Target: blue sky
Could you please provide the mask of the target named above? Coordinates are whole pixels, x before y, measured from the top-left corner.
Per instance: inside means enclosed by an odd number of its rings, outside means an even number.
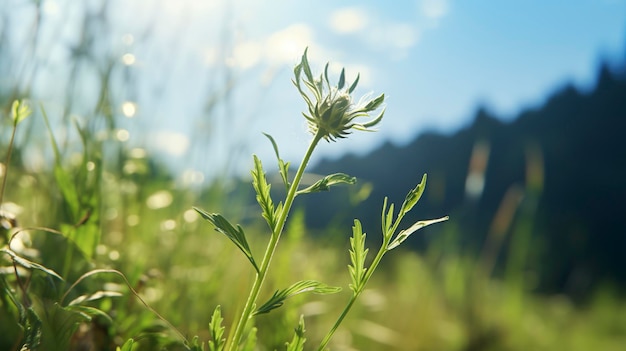
[[[283,158],[295,162],[299,160],[310,138],[300,112],[306,107],[291,83],[291,70],[306,46],[315,69],[321,69],[328,60],[335,75],[345,65],[349,79],[361,73],[361,84],[356,94],[384,92],[387,96],[387,112],[378,133],[356,133],[348,139],[322,146],[314,160],[339,156],[348,152],[366,153],[388,139],[402,145],[424,130],[435,130],[448,133],[467,125],[479,104],[506,118],[512,118],[521,108],[540,104],[548,94],[569,80],[584,90],[592,85],[601,57],[615,60],[626,55],[626,0],[547,0],[501,1],[473,0],[332,1],[320,0],[314,2],[242,0],[229,1],[175,0],[110,0],[111,48],[136,79],[133,93],[119,93],[120,114],[128,117],[121,125],[129,131],[129,142],[144,143],[160,154],[174,156],[176,167],[195,169],[210,175],[218,168],[230,167],[242,172],[249,168],[252,153],[258,153],[270,168],[273,151],[261,132],[273,134],[279,144]],[[79,20],[78,11],[70,19],[61,15],[77,7],[71,0],[46,0],[43,5],[49,16],[64,21]],[[206,107],[211,96],[221,96],[219,104],[208,114]],[[53,109],[57,92],[47,94],[49,109]],[[69,27],[65,34],[66,42],[78,36]],[[219,95],[227,81],[233,83],[227,95]],[[59,49],[58,62],[66,56]]]

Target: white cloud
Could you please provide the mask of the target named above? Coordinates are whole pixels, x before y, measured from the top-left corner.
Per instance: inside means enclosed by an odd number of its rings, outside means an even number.
[[[250,68],[258,63],[261,59],[262,47],[261,43],[249,41],[251,42],[247,42],[241,43],[235,46],[233,50],[233,63],[240,68],[245,69]]]
[[[190,141],[188,136],[181,133],[169,131],[159,131],[152,133],[149,137],[148,142],[151,148],[158,151],[166,153],[172,156],[183,156],[187,151],[190,145]]]
[[[437,21],[445,16],[450,11],[450,6],[448,0],[419,0],[418,4],[421,14],[428,18],[432,20]]]
[[[297,24],[291,25],[280,31],[271,34],[267,40],[265,50],[265,55],[270,62],[277,63],[292,63],[301,55],[305,48],[311,46],[313,42],[313,30],[307,25],[299,23]]]
[[[407,49],[415,45],[419,38],[419,34],[416,28],[409,24],[398,23],[390,25],[387,29],[387,39],[390,45],[399,49]]]
[[[332,13],[330,17],[330,25],[331,29],[340,34],[346,34],[355,33],[363,30],[368,23],[368,16],[364,9],[354,7],[338,9]]]
[[[388,56],[395,60],[406,58],[407,51],[413,47],[418,42],[420,35],[419,30],[413,25],[408,23],[392,22],[385,22],[373,27],[368,33],[369,34],[362,39],[367,42],[374,50],[387,52]]]

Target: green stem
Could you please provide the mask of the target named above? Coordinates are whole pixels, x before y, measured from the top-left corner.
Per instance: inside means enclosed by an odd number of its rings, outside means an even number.
[[[341,324],[364,289],[372,275],[381,261],[384,255],[387,251],[387,248],[389,244],[389,240],[384,239],[382,245],[367,271],[366,272],[359,287],[355,291],[353,295],[348,303],[345,307],[341,314],[338,318],[333,326],[326,335],[320,344],[317,350],[319,351],[323,351],[338,328],[340,324]]]
[[[7,151],[7,154],[5,164],[4,172],[2,182],[2,184],[0,188],[0,206],[3,202],[3,198],[7,180],[8,176],[8,172],[10,160],[11,159],[12,149],[16,132],[17,126],[17,122],[14,124],[12,132]]]
[[[284,227],[285,223],[296,195],[297,190],[307,165],[314,150],[317,145],[322,138],[322,133],[318,132],[314,137],[309,146],[297,171],[286,197],[284,206],[280,214],[267,247],[260,267],[243,310],[236,325],[234,333],[227,350],[236,351],[242,337],[247,322],[251,316],[262,285],[265,279],[273,256]]]

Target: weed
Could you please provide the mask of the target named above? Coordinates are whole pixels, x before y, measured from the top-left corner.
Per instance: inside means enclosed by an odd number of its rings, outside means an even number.
[[[221,215],[196,208],[199,214],[213,225],[217,231],[227,236],[245,256],[254,268],[256,275],[243,309],[227,342],[227,350],[233,351],[242,349],[244,333],[254,316],[269,312],[283,305],[287,298],[306,292],[329,294],[339,292],[341,288],[331,287],[315,280],[305,280],[297,282],[285,289],[276,291],[265,303],[257,305],[259,294],[270,269],[270,265],[294,201],[297,196],[329,190],[331,186],[339,184],[354,184],[357,179],[342,173],[327,175],[309,187],[300,190],[300,183],[311,156],[320,141],[333,142],[341,138],[346,138],[353,130],[370,131],[383,119],[384,108],[374,118],[360,124],[357,118],[367,118],[384,104],[384,93],[373,99],[366,97],[355,103],[352,94],[358,84],[359,75],[350,86],[346,86],[344,69],[342,70],[337,85],[331,85],[328,75],[328,63],[319,78],[313,76],[305,50],[300,63],[294,69],[294,83],[309,108],[304,114],[313,137],[293,179],[289,177],[289,163],[281,159],[277,144],[271,136],[267,135],[275,151],[280,175],[287,192],[286,198],[275,206],[261,161],[254,155],[253,185],[262,214],[270,230],[270,238],[261,261],[257,262],[253,255],[242,226],[235,227]],[[352,295],[335,323],[316,349],[323,351],[363,290],[385,254],[400,245],[414,232],[428,225],[447,220],[447,216],[439,219],[418,222],[407,229],[396,233],[402,219],[419,200],[425,188],[426,180],[425,174],[421,182],[409,193],[396,216],[393,203],[388,208],[386,198],[382,212],[382,245],[372,262],[366,267],[366,260],[369,249],[365,247],[365,237],[359,221],[354,220],[353,235],[350,239],[350,253],[351,263],[349,267]],[[302,316],[293,340],[288,345],[288,350],[304,350],[304,320]],[[222,350],[222,328],[218,328],[217,337],[214,333],[210,350]]]

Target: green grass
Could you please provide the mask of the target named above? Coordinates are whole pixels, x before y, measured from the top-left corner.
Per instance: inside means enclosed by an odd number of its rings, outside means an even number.
[[[518,220],[512,224],[510,246],[498,248],[510,256],[503,274],[494,279],[488,257],[471,255],[455,243],[465,234],[453,221],[441,224],[442,234],[431,239],[427,250],[419,253],[398,246],[405,238],[396,229],[409,228],[412,224],[395,222],[398,215],[384,199],[366,199],[386,204],[382,212],[388,228],[380,238],[376,228],[362,228],[368,232],[363,248],[357,223],[353,228],[326,228],[333,236],[311,231],[305,225],[306,213],[295,206],[289,216],[278,210],[279,199],[270,199],[260,159],[250,160],[259,206],[250,207],[251,185],[226,191],[224,178],[203,189],[182,189],[155,159],[112,139],[103,140],[93,137],[96,131],[74,125],[78,141],[58,140],[50,126],[46,129],[52,156],[42,169],[27,168],[17,156],[26,145],[15,144],[12,137],[1,142],[3,212],[0,245],[0,349],[73,350],[89,347],[93,350],[183,350],[211,349],[217,333],[223,325],[225,342],[247,335],[254,324],[258,343],[249,350],[273,350],[298,349],[305,337],[304,349],[323,349],[326,341],[330,350],[620,350],[626,343],[626,303],[608,287],[599,287],[596,296],[585,304],[576,306],[566,296],[536,295],[524,267],[529,257],[528,237],[533,217],[532,209],[519,209]],[[236,328],[247,299],[250,313],[279,290],[305,279],[343,288],[333,295],[298,294],[285,301],[281,307],[254,317],[253,322]],[[314,141],[341,139],[354,125],[346,111],[329,108],[329,115],[340,119],[340,126],[316,119],[314,98],[305,99],[309,107],[309,124]],[[352,183],[350,176],[334,174],[309,190],[294,186],[291,199],[282,199],[286,209],[295,197],[340,183]],[[218,221],[212,211],[219,211],[234,224],[243,223],[246,242]],[[413,207],[424,189],[424,180],[410,192],[399,216]],[[24,113],[14,108],[12,118],[3,119],[2,131],[16,131]],[[283,180],[287,189],[298,176],[291,176],[272,138]],[[270,237],[277,237],[271,252],[271,271],[261,260]],[[42,109],[30,117],[45,127],[47,119]],[[303,57],[300,73],[313,80]],[[368,129],[381,120],[377,117],[358,128]],[[221,229],[226,235],[218,234],[203,215]],[[259,283],[258,296],[249,293],[252,285]],[[375,110],[383,101],[375,99],[370,110]],[[395,247],[393,255],[381,257]],[[15,213],[18,223],[8,220]],[[373,251],[383,243],[378,256]],[[366,246],[373,250],[365,257]]]
[[[473,350],[562,350],[620,350],[626,341],[626,304],[607,289],[602,290],[587,306],[574,306],[565,296],[537,296],[507,281],[485,277],[471,258],[464,257],[454,248],[436,244],[425,254],[399,251],[374,279],[330,345],[332,350]],[[207,209],[224,202],[222,195],[201,196],[186,189],[175,189],[170,181],[150,180],[140,193],[111,193],[124,181],[131,181],[129,175],[108,176],[100,195],[106,197],[105,212],[115,207],[117,215],[104,216],[101,223],[102,237],[94,258],[85,263],[75,256],[76,270],[74,277],[96,267],[117,269],[126,275],[131,284],[150,305],[185,335],[197,335],[203,340],[209,340],[209,321],[215,307],[221,304],[226,326],[230,326],[253,278],[246,260],[229,242],[187,211],[200,203]],[[304,227],[303,212],[292,216],[274,264],[277,269],[267,282],[265,297],[272,291],[303,277],[322,280],[331,285],[344,286],[344,292],[337,295],[296,297],[272,315],[261,316],[257,322],[260,343],[271,349],[283,349],[284,342],[289,339],[301,313],[305,314],[307,338],[312,341],[321,340],[349,292],[345,283],[348,278],[347,240],[350,235],[349,228],[332,230],[346,233],[343,238],[317,240]],[[129,338],[135,338],[135,349],[149,350],[168,343],[179,344],[169,349],[184,349],[178,342],[176,335],[133,295],[118,276],[104,274],[87,279],[79,286],[80,294],[107,289],[121,292],[123,296],[106,298],[88,304],[109,313],[111,321],[102,321],[111,342],[119,346]],[[62,203],[50,172],[33,174],[15,167],[10,176],[5,199],[21,206],[20,225],[27,227],[44,225],[54,229],[57,213],[49,211]],[[39,253],[32,259],[46,266],[62,266],[57,261],[66,254],[67,240],[60,236],[40,231],[30,231],[31,247]],[[19,331],[15,310],[4,291],[0,303],[0,349],[18,349],[23,333]],[[168,207],[150,210],[146,205],[147,198],[159,190],[170,191],[174,200]],[[44,296],[48,278],[40,272],[32,272],[29,296]],[[265,238],[263,222],[246,227],[253,248]],[[3,276],[13,290],[18,290],[10,263],[4,255],[2,259]],[[232,214],[244,216],[243,205]],[[163,223],[171,220],[176,226],[171,230]],[[65,284],[54,282],[60,288]]]

